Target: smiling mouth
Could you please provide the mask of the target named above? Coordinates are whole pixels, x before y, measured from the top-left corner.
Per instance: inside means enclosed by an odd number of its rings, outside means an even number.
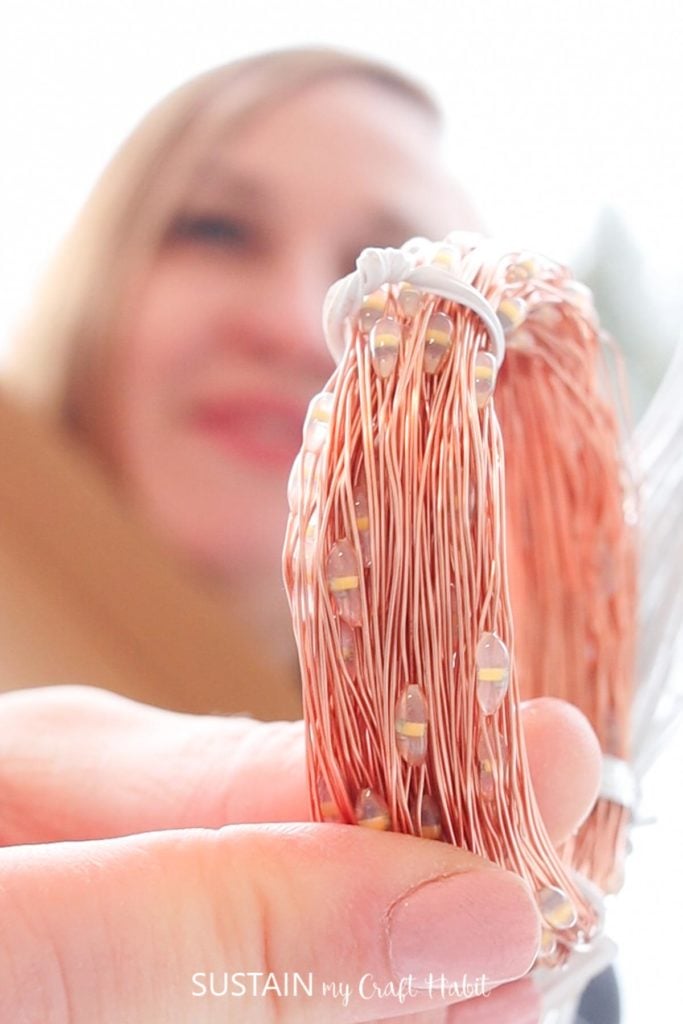
[[[193,418],[194,425],[214,444],[252,466],[257,465],[272,468],[284,469],[289,468],[301,445],[303,416],[298,409],[276,406],[272,401],[239,399],[234,402],[204,405]]]

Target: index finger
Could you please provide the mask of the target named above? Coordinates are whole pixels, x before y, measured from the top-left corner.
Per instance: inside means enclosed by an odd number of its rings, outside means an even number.
[[[309,820],[310,816],[306,782],[304,722],[265,723],[246,718],[187,715],[151,707],[108,692],[87,687],[50,687],[6,694],[0,697],[0,790],[3,802],[0,840],[6,844],[96,838],[169,828],[216,827],[226,824]],[[529,764],[538,803],[551,838],[557,843],[568,836],[590,812],[599,786],[600,749],[589,723],[577,709],[553,698],[541,698],[521,706]]]

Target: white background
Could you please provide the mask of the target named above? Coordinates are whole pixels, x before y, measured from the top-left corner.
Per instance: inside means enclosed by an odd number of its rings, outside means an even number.
[[[3,127],[0,166],[0,352],[29,298],[35,279],[115,146],[150,105],[172,87],[193,73],[251,51],[290,44],[329,43],[365,52],[395,63],[431,85],[451,120],[448,151],[454,169],[473,192],[490,228],[521,244],[537,247],[559,258],[588,265],[591,239],[602,222],[598,254],[603,272],[618,279],[631,369],[645,395],[661,374],[683,317],[683,72],[683,6],[673,0],[573,0],[473,0],[264,2],[129,0],[68,0],[54,5],[41,0],[4,0],[0,33],[0,123]],[[637,837],[626,891],[613,915],[621,946],[621,972],[628,1003],[625,1024],[641,1024],[654,1009],[665,1010],[665,1020],[679,1019],[678,928],[681,911],[680,783],[683,759],[675,750],[659,767],[651,801],[663,820]],[[621,258],[624,240],[636,255]]]

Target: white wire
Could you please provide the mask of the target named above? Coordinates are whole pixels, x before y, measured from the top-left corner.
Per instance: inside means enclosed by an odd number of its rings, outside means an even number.
[[[636,779],[640,782],[673,734],[683,707],[683,339],[681,338],[662,382],[635,431],[635,447],[640,461],[642,480],[641,510],[642,540],[639,611],[639,646],[637,660],[637,684],[632,717],[632,764]]]

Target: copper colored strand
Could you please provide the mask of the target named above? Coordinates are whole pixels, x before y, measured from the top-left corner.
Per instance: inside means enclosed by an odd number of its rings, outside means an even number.
[[[543,899],[549,888],[564,894],[577,919],[556,926],[557,951],[546,960],[563,960],[568,948],[589,938],[596,928],[596,912],[559,859],[544,829],[531,787],[517,706],[521,692],[537,692],[553,668],[553,691],[574,698],[575,685],[592,696],[591,715],[612,712],[615,737],[625,734],[628,702],[620,689],[629,659],[620,653],[631,605],[616,597],[604,615],[585,604],[587,593],[604,596],[596,583],[586,592],[584,562],[597,577],[595,537],[600,537],[621,567],[626,547],[615,546],[614,503],[601,475],[613,471],[616,458],[611,417],[602,406],[592,407],[592,368],[585,366],[591,336],[584,324],[551,344],[544,329],[531,337],[532,353],[514,351],[496,388],[496,410],[491,399],[479,409],[474,390],[476,354],[488,347],[488,335],[476,313],[427,292],[413,318],[400,311],[396,288],[387,288],[384,314],[402,323],[403,337],[395,369],[383,378],[375,371],[367,332],[356,320],[337,370],[326,388],[333,397],[326,443],[308,480],[299,466],[299,495],[288,524],[282,564],[303,676],[309,786],[314,818],[355,823],[359,798],[368,790],[388,808],[369,823],[420,836],[420,810],[427,796],[437,801],[443,837],[521,874]],[[354,668],[343,659],[340,638],[343,617],[328,578],[328,559],[340,542],[349,542],[356,561],[360,624],[351,627]],[[482,636],[498,636],[510,653],[509,686],[497,710],[484,712],[477,695],[477,650]],[[427,706],[427,753],[419,763],[407,763],[397,747],[397,706],[408,685],[418,685]],[[486,248],[464,252],[457,276],[477,286],[495,307],[511,290],[505,273],[513,258],[492,260]],[[454,323],[453,341],[436,373],[424,372],[424,355],[429,319],[434,312],[445,312]],[[581,678],[565,664],[570,656],[578,663],[589,631],[597,627],[612,635],[600,643],[593,678]],[[367,498],[370,565],[365,568],[353,497],[360,486]],[[542,301],[542,281],[514,289]],[[492,752],[482,768],[481,742]],[[575,855],[590,860],[583,846],[574,844]],[[508,581],[508,560],[512,568],[513,602]],[[555,301],[560,291],[553,283],[548,290]],[[513,642],[513,607],[518,640]],[[549,349],[547,362],[536,347]]]
[[[529,317],[525,326],[534,344],[518,348],[510,345],[496,392],[496,405],[506,441],[508,526],[511,545],[510,579],[517,639],[517,659],[524,697],[551,695],[572,701],[586,714],[595,729],[605,753],[627,761],[633,684],[636,605],[636,535],[624,514],[628,476],[621,432],[615,413],[615,399],[604,390],[608,378],[597,327],[589,312],[567,302],[557,305],[554,327]],[[615,891],[621,885],[629,810],[601,799],[579,833],[563,848],[566,859],[605,891]]]

